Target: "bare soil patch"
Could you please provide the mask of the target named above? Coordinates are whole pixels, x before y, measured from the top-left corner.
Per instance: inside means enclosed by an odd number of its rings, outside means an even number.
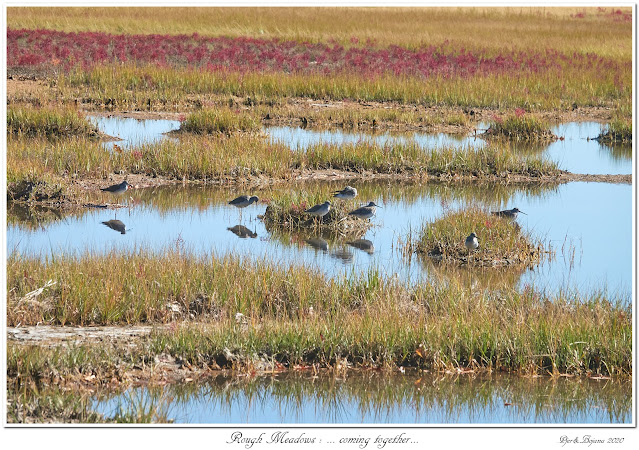
[[[148,336],[155,327],[139,325],[135,326],[107,326],[83,327],[42,326],[7,327],[7,339],[16,343],[46,346],[55,346],[63,343],[70,344],[80,344],[102,342],[127,341],[144,336]]]

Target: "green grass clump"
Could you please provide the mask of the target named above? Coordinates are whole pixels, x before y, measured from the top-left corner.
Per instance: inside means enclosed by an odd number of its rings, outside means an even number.
[[[218,133],[231,134],[237,132],[255,132],[261,130],[261,125],[259,120],[248,113],[226,109],[206,109],[190,113],[181,125],[179,131],[200,134],[211,134]]]
[[[10,202],[63,202],[68,198],[67,191],[62,184],[51,180],[49,176],[39,177],[34,174],[28,174],[25,176],[17,178],[7,184],[7,200]]]
[[[619,116],[616,116],[608,123],[606,128],[597,138],[600,142],[619,143],[632,143],[632,119]]]
[[[18,108],[9,106],[7,110],[7,132],[11,134],[30,137],[43,136],[51,138],[74,136],[81,136],[95,138],[99,137],[100,133],[97,128],[83,117],[75,110],[71,108],[60,110],[44,108]]]
[[[76,178],[105,178],[114,173],[131,173],[185,180],[245,180],[249,177],[263,176],[288,180],[303,170],[340,170],[354,173],[401,174],[408,176],[456,176],[479,178],[501,178],[510,174],[533,177],[558,174],[557,164],[535,156],[522,156],[503,145],[492,145],[479,149],[457,149],[448,147],[426,150],[414,143],[398,143],[383,145],[370,142],[361,142],[343,145],[320,143],[296,150],[254,134],[219,135],[215,138],[188,134],[175,141],[164,141],[147,144],[122,152],[112,152],[90,139],[77,137],[52,141],[42,138],[9,137],[8,141],[7,164],[7,177],[10,182],[33,176],[39,177],[48,176],[66,181],[70,175]]]
[[[496,118],[490,123],[490,127],[483,136],[490,137],[504,137],[509,139],[531,141],[550,141],[558,139],[550,130],[547,124],[542,120],[532,115],[518,114],[504,118]]]
[[[514,265],[531,266],[539,263],[542,256],[546,251],[541,241],[536,241],[522,232],[520,226],[514,221],[496,216],[475,208],[470,208],[455,212],[449,212],[436,221],[423,226],[419,239],[416,244],[416,251],[445,262],[486,266],[495,266]],[[476,233],[480,245],[479,249],[469,252],[464,243],[466,238],[472,232]]]
[[[321,191],[310,193],[304,189],[279,196],[276,200],[270,201],[263,218],[267,227],[271,229],[288,230],[311,229],[316,231],[321,230],[326,232],[356,234],[361,236],[371,225],[370,220],[362,220],[349,216],[349,212],[360,206],[361,201],[345,201],[333,198],[332,193],[325,193]],[[314,217],[304,211],[326,201],[331,201],[331,207],[328,213],[322,217]]]

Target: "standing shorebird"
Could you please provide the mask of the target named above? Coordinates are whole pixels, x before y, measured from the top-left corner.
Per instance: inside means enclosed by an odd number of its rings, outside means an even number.
[[[101,191],[108,192],[114,194],[122,194],[128,189],[132,188],[132,184],[131,186],[125,179],[122,183],[116,184],[105,188],[101,188],[100,187]]]
[[[251,204],[259,201],[258,196],[252,196],[250,197],[246,195],[242,195],[228,202],[229,205],[232,205],[240,209],[240,222],[242,217],[242,209],[245,208]]]
[[[357,195],[357,189],[349,186],[346,186],[345,188],[339,191],[335,191],[333,197],[341,199],[348,200],[354,199]]]
[[[516,208],[514,208],[510,210],[505,210],[496,212],[492,212],[492,214],[501,217],[507,218],[513,220],[517,218],[518,213],[527,214],[522,211],[515,207]]]
[[[365,206],[356,209],[348,213],[348,215],[358,218],[363,219],[368,219],[374,216],[376,212],[376,207],[380,207],[371,201]]]
[[[465,240],[465,245],[466,247],[469,251],[470,252],[478,248],[479,246],[479,242],[477,237],[475,233],[471,231],[471,233]]]
[[[324,216],[330,211],[331,204],[330,200],[325,202],[314,206],[306,210],[305,212],[313,216],[320,217],[320,218]]]
[[[258,202],[259,200],[257,196],[252,196],[250,197],[246,195],[242,195],[228,202],[228,204],[232,205],[238,208],[244,208],[248,206],[253,203]]]

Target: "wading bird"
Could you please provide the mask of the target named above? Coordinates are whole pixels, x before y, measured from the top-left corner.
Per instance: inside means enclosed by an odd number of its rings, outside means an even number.
[[[356,209],[348,213],[348,215],[358,218],[363,219],[368,219],[374,216],[376,212],[376,207],[380,207],[371,201],[365,206]]]
[[[513,220],[517,218],[518,213],[527,214],[517,209],[519,208],[514,208],[510,210],[505,210],[496,212],[492,212],[492,214],[501,217],[507,218]]]

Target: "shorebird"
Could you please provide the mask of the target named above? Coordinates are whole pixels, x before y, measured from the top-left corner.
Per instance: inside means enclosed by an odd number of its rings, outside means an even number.
[[[469,252],[478,248],[479,246],[479,242],[477,237],[475,233],[473,231],[465,240],[465,245]]]
[[[125,179],[122,183],[116,184],[105,188],[101,188],[100,187],[101,191],[108,192],[115,194],[120,194],[124,193],[127,189],[132,188],[132,184],[131,186]]]
[[[245,208],[251,204],[259,201],[258,196],[252,196],[250,197],[246,195],[242,195],[228,202],[228,204],[240,208],[240,222],[242,219],[242,213],[241,209]]]
[[[228,204],[232,205],[238,208],[244,208],[255,202],[258,202],[259,200],[257,196],[252,196],[250,197],[246,195],[242,195],[228,202]]]
[[[380,207],[371,201],[365,206],[356,209],[348,213],[348,215],[363,219],[368,219],[374,216],[376,212],[376,207]]]
[[[305,212],[313,216],[319,217],[323,217],[324,216],[330,211],[331,203],[330,201],[327,201],[322,204],[315,205],[312,207],[306,210]]]
[[[348,200],[354,199],[357,195],[357,189],[349,186],[346,186],[345,188],[339,191],[335,191],[333,197],[341,199]]]
[[[126,234],[125,225],[122,221],[118,220],[108,220],[110,221],[105,221],[101,223],[112,229],[121,233],[122,234]]]
[[[514,220],[517,218],[518,213],[527,214],[517,209],[519,208],[514,208],[510,210],[505,210],[496,212],[492,212],[492,214],[500,217],[504,217],[509,219]]]

